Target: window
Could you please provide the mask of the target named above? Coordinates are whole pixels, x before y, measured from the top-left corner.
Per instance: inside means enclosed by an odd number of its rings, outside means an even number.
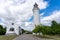
[[[11,24],[14,25],[14,23]]]
[[[10,28],[10,31],[14,31],[14,28]]]

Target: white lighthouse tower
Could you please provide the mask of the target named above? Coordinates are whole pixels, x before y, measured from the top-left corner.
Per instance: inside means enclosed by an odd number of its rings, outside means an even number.
[[[38,5],[36,3],[34,4],[33,13],[33,25],[35,26],[40,24],[40,17]]]

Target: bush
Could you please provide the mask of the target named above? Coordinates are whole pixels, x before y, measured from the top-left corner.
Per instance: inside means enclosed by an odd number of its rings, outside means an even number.
[[[32,32],[28,31],[27,30],[26,34],[32,34]]]
[[[37,25],[35,29],[32,31],[37,34],[38,33],[42,32],[44,34],[50,35],[54,35],[59,34],[60,36],[60,23],[59,25],[56,21],[52,21],[52,22],[51,26],[41,26]]]
[[[45,34],[50,34],[51,28],[47,26],[43,26],[42,29],[42,33]]]
[[[32,31],[37,34],[38,32],[40,36],[40,32],[42,32],[42,26],[38,25],[39,26],[35,26],[37,27]]]

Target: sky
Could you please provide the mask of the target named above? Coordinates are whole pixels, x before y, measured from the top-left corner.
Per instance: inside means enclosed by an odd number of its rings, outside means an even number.
[[[50,26],[51,25],[51,21],[54,20],[59,23],[60,23],[60,0],[0,0],[0,24],[6,26],[12,23],[15,23],[15,25],[20,26],[25,29],[30,30],[32,30],[34,28],[33,25],[33,13],[32,8],[33,10],[33,4],[34,6],[35,2],[37,3],[40,10],[39,9],[40,17],[40,22],[41,24]]]

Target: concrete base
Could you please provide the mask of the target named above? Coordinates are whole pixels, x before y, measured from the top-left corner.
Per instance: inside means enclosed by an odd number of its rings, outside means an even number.
[[[6,35],[17,35],[15,32],[11,31],[9,32],[7,32]]]
[[[5,35],[17,35],[14,33],[8,33]]]

